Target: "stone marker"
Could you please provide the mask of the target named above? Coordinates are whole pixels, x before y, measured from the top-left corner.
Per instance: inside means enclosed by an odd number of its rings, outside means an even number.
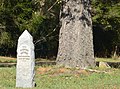
[[[34,69],[35,63],[34,48],[33,39],[32,37],[26,29],[19,38],[18,40],[17,51],[17,61],[16,76],[16,87],[27,88],[31,88],[35,86],[34,79],[34,74],[35,76]]]

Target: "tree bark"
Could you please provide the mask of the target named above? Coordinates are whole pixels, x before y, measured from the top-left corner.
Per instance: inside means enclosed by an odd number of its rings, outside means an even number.
[[[60,15],[61,16],[60,21],[61,19],[61,25],[62,25],[60,30],[59,37],[59,46],[57,58],[57,65],[61,66],[70,67],[75,68],[73,67],[85,68],[91,66],[89,67],[94,67],[95,65],[94,55],[93,44],[93,38],[92,27],[92,23],[90,11],[91,9],[90,5],[90,1],[88,0],[63,0],[63,4]]]

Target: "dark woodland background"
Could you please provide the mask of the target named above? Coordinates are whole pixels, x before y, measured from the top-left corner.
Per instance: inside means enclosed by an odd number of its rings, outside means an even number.
[[[59,19],[60,10],[62,5],[62,1],[60,0],[11,0],[0,0],[0,56],[7,56],[16,57],[17,41],[22,32],[27,29],[30,32],[34,39],[35,49],[36,58],[40,57],[43,58],[55,59],[57,55],[58,48],[59,34],[60,27],[61,27]],[[120,55],[120,5],[120,0],[92,0],[91,5],[92,9],[91,10],[92,19],[93,23],[93,27],[94,47],[94,52],[96,57],[111,57],[115,55],[118,56]]]

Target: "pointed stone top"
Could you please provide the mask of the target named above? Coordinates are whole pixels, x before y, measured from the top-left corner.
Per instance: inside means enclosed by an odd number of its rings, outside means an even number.
[[[21,35],[18,40],[18,45],[25,44],[29,44],[29,45],[33,43],[33,38],[27,30],[25,30]]]
[[[26,29],[23,33],[29,33]]]
[[[26,48],[29,47],[27,48],[34,49],[33,38],[27,30],[25,30],[21,35],[18,40],[18,43],[17,48],[18,46],[17,53],[19,51],[20,47],[27,46]]]
[[[26,29],[21,35],[19,38],[19,39],[22,38],[28,39],[32,38],[32,37],[28,31]]]

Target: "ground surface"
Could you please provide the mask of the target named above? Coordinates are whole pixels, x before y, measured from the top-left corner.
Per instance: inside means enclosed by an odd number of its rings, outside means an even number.
[[[120,89],[120,69],[112,69],[114,68],[106,69],[101,69],[95,68],[97,69],[91,69],[95,71],[93,71],[77,69],[70,69],[62,68],[58,68],[54,66],[53,67],[47,66],[49,67],[36,67],[35,70],[36,70],[35,81],[37,85],[34,89]],[[0,89],[18,89],[16,88],[15,87],[15,78],[16,78],[15,74],[16,72],[16,68],[14,67],[8,68],[10,67],[0,67]]]
[[[97,67],[93,69],[84,69],[86,70],[78,69],[61,68],[63,67],[59,68],[55,66],[36,66],[35,69],[35,73],[36,73],[35,77],[35,81],[37,85],[34,89],[120,89],[120,69],[108,68],[99,68]],[[0,67],[0,89],[17,89],[19,88],[15,88],[16,72],[16,67]]]

